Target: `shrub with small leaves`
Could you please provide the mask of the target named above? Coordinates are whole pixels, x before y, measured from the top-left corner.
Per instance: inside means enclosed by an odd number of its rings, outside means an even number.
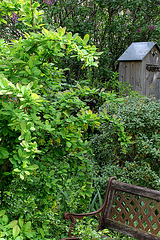
[[[96,161],[100,164],[107,163],[119,163],[123,168],[125,161],[131,161],[148,162],[151,167],[157,174],[159,173],[160,145],[160,103],[150,99],[146,97],[135,94],[125,98],[123,103],[109,103],[102,107],[106,109],[107,114],[113,116],[123,122],[124,131],[125,131],[130,140],[130,142],[127,147],[127,149],[122,148],[121,138],[117,134],[117,130],[113,124],[109,123],[103,124],[100,130],[90,141],[90,145],[94,152]]]

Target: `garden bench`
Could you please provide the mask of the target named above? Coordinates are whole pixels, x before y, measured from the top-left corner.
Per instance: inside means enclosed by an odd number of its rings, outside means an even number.
[[[72,222],[70,228],[68,238],[64,238],[63,240],[75,239],[79,240],[78,236],[71,237],[71,232],[74,226],[77,219],[81,219],[88,216],[95,216],[95,215],[99,217],[99,226],[97,230],[102,230],[106,228],[119,232],[140,240],[160,240],[160,191],[150,189],[116,181],[114,177],[111,177],[108,182],[103,204],[97,211],[89,213],[78,214],[72,213],[65,213],[64,216],[65,220],[71,219]],[[108,239],[106,236],[104,239]]]

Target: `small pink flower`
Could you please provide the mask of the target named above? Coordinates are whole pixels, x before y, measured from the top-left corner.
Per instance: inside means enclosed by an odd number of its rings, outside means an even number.
[[[12,14],[12,19],[14,23],[16,23],[18,18],[17,14],[14,12]]]
[[[150,32],[151,31],[154,30],[155,26],[156,25],[152,25],[150,26],[149,27]]]
[[[141,33],[141,29],[137,29],[137,33]]]
[[[126,11],[126,14],[130,14],[130,10],[128,8]]]

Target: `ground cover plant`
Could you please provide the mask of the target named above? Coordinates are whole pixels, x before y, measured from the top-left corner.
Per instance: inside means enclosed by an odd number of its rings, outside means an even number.
[[[0,240],[51,239],[57,240],[67,236],[68,225],[63,221],[63,215],[65,211],[78,212],[91,211],[95,209],[102,203],[104,188],[109,177],[115,175],[117,179],[130,182],[134,184],[145,185],[152,188],[159,189],[159,135],[160,129],[159,122],[159,103],[139,96],[124,97],[117,93],[105,90],[102,85],[98,88],[93,76],[98,68],[98,63],[102,56],[101,47],[99,49],[93,44],[93,35],[89,30],[90,36],[82,31],[75,32],[75,26],[65,28],[59,25],[59,17],[53,25],[53,18],[49,18],[51,13],[56,17],[60,9],[55,7],[58,1],[47,1],[41,2],[19,0],[19,1],[0,1],[1,12],[0,67]],[[88,239],[89,235],[98,239],[99,235],[92,229],[97,223],[89,221],[79,225],[76,230],[79,235]],[[118,86],[116,71],[110,78],[110,84],[115,90]],[[106,233],[116,239],[131,239],[126,237],[119,236],[106,230]],[[68,3],[64,1],[63,9]],[[3,33],[7,25],[7,31]],[[80,10],[84,10],[83,5]],[[158,20],[155,16],[154,21]]]

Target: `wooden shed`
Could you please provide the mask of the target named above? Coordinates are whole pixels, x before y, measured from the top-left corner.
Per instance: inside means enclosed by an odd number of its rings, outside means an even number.
[[[119,62],[119,81],[123,83],[123,82],[127,82],[131,84],[132,88],[132,90],[140,92],[142,95],[146,95],[148,97],[155,97],[158,101],[160,98],[160,48],[157,43],[151,42],[135,42],[130,45],[126,51],[122,54],[118,60]]]

